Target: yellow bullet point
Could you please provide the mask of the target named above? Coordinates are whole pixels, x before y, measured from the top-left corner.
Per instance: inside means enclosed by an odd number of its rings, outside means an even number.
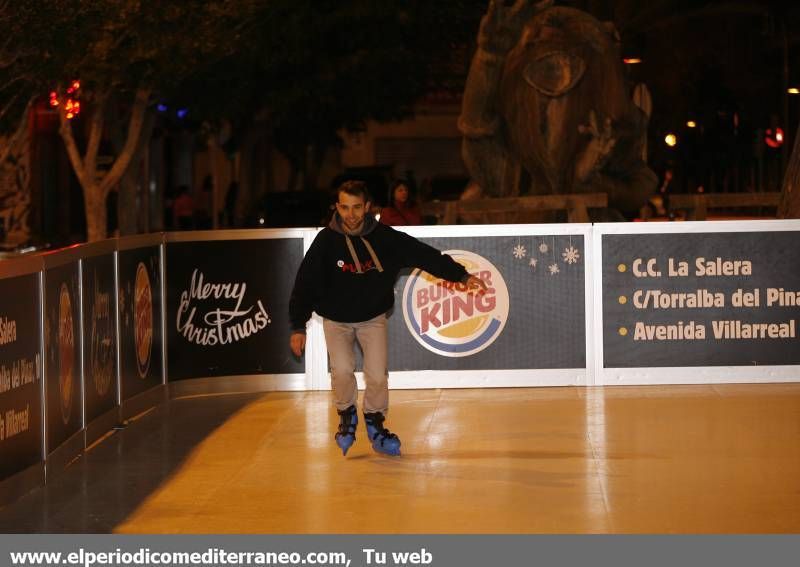
[[[627,298],[624,296],[619,296],[618,300],[620,304],[624,305],[625,304],[627,303]]]
[[[625,272],[626,270],[627,269],[625,264],[619,264],[618,267],[618,271],[621,272]]]
[[[624,327],[620,327],[618,333],[622,336],[626,336],[628,333],[627,329]]]

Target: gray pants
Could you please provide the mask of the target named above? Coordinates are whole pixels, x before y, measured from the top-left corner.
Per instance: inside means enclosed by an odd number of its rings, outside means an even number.
[[[388,409],[387,331],[387,321],[385,313],[367,321],[355,323],[342,323],[323,318],[323,328],[330,360],[332,389],[336,408],[341,411],[356,403],[358,391],[355,375],[355,340],[360,344],[364,357],[363,369],[366,388],[363,401],[363,410],[368,413],[379,412],[386,414]]]

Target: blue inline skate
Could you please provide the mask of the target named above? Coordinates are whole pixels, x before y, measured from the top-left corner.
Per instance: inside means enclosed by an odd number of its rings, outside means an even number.
[[[369,413],[364,412],[364,417],[368,435],[373,448],[377,452],[393,456],[399,456],[401,443],[398,437],[383,426],[385,418],[383,414],[379,412]]]
[[[336,410],[340,418],[340,423],[335,438],[337,444],[340,448],[345,456],[355,440],[356,427],[358,422],[356,406],[351,406],[344,410]]]

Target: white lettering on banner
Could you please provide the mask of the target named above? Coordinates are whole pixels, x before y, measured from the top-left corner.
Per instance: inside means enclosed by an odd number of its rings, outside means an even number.
[[[189,290],[182,292],[176,320],[177,330],[187,340],[198,345],[209,346],[228,344],[242,340],[261,331],[272,322],[261,300],[257,300],[255,305],[244,308],[243,303],[247,287],[247,283],[212,283],[204,282],[204,274],[195,268],[192,276]],[[234,300],[236,305],[226,308],[218,306],[207,311],[200,322],[196,321],[197,308],[192,301],[208,301],[211,300]]]
[[[218,548],[208,548],[204,551],[160,551],[147,548],[133,548],[129,551],[118,547],[113,551],[94,552],[79,547],[77,551],[65,552],[10,552],[11,565],[79,565],[85,567],[92,567],[104,565],[219,565],[246,565],[298,567],[302,565],[336,566],[351,567],[351,560],[346,552],[325,551],[304,553],[279,551],[230,551]],[[411,553],[409,562],[419,556],[423,564],[432,563],[433,556],[423,548],[419,553]]]
[[[712,323],[714,335],[716,339],[755,339],[796,338],[796,328],[795,321],[793,319],[783,323],[745,323],[739,320],[714,321]]]
[[[781,323],[747,323],[740,320],[716,320],[711,322],[714,339],[788,339],[797,337],[796,326],[796,321],[792,319]],[[652,325],[637,321],[634,333],[634,341],[694,340],[702,340],[706,338],[706,325],[692,321],[686,322],[680,321],[676,324]]]
[[[800,291],[784,290],[784,288],[767,288],[766,292],[767,298],[767,306],[800,306]]]
[[[713,260],[707,260],[703,257],[696,258],[696,276],[700,277],[707,276],[720,276],[743,275],[747,276],[752,275],[752,265],[750,261],[746,260],[735,260],[731,261],[727,260],[723,261],[719,256]]]
[[[17,341],[16,320],[10,320],[4,317],[0,317],[0,345],[5,345]]]
[[[30,406],[26,405],[25,409],[21,411],[17,411],[13,409],[6,411],[5,413],[2,436],[0,434],[0,439],[6,439],[27,431],[29,428]]]
[[[638,309],[646,309],[650,308],[657,309],[702,308],[719,308],[724,307],[725,301],[724,293],[712,293],[705,289],[699,289],[694,292],[680,292],[672,293],[661,290],[653,289],[655,290],[638,290],[633,293],[633,305]]]
[[[422,547],[419,551],[408,552],[402,551],[391,551],[391,564],[396,565],[428,565],[432,563],[433,559],[433,554]],[[371,548],[362,548],[362,552],[364,556],[365,565],[374,565],[372,564],[384,565],[388,563],[388,553]]]
[[[96,392],[101,397],[106,395],[110,388],[113,376],[113,353],[110,301],[110,293],[101,291],[99,278],[96,271],[94,277],[94,300],[92,305],[91,332],[87,338],[90,342],[90,365]]]
[[[19,387],[38,381],[40,364],[38,352],[33,362],[25,358],[13,362],[10,370],[4,365],[0,365],[0,394]],[[29,429],[30,408],[28,404],[24,411],[9,410],[0,413],[0,441],[12,437]]]
[[[752,262],[748,260],[726,260],[719,257],[712,259],[708,259],[699,256],[695,261],[695,277],[743,276],[752,276]],[[656,258],[635,258],[632,263],[632,274],[638,278],[657,278],[662,276],[662,271],[658,269],[658,263]],[[689,277],[689,265],[687,261],[677,260],[670,257],[667,264],[667,277]]]
[[[13,389],[32,383],[38,379],[40,362],[38,352],[33,361],[23,358],[13,362],[10,369],[4,365],[0,365],[0,394],[4,393]]]
[[[656,340],[685,340],[706,339],[705,326],[691,321],[685,324],[680,320],[677,324],[661,325],[650,325],[637,321],[634,334],[634,340],[638,341],[643,340],[651,341]]]
[[[19,361],[20,369],[20,384],[23,385],[29,384],[33,382],[35,377],[34,367],[34,363],[26,359],[22,359]]]

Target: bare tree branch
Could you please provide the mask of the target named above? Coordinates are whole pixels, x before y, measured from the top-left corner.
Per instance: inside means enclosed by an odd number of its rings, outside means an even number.
[[[22,93],[18,92],[12,97],[0,111],[0,120],[2,120],[9,111],[13,108],[17,101],[20,97]]]
[[[0,150],[0,164],[6,161],[10,153],[18,142],[24,135],[28,126],[28,115],[33,103],[33,99],[31,99],[26,106],[16,131],[8,138],[7,143]],[[0,118],[2,118],[2,114],[0,114]]]
[[[125,172],[129,165],[134,155],[142,130],[145,114],[149,101],[151,90],[145,87],[139,87],[135,94],[133,108],[128,128],[127,138],[122,150],[115,161],[111,169],[103,178],[100,184],[103,196],[107,194],[110,190],[119,180]]]
[[[105,110],[105,105],[107,98],[107,93],[102,92],[97,95],[95,102],[92,119],[90,125],[90,135],[84,160],[85,167],[88,175],[94,176],[96,168],[97,158],[98,151],[104,128]]]
[[[84,188],[88,187],[90,181],[87,177],[83,162],[73,136],[71,124],[69,120],[66,116],[66,112],[62,105],[58,105],[58,111],[60,122],[60,129],[59,131],[76,175]]]

